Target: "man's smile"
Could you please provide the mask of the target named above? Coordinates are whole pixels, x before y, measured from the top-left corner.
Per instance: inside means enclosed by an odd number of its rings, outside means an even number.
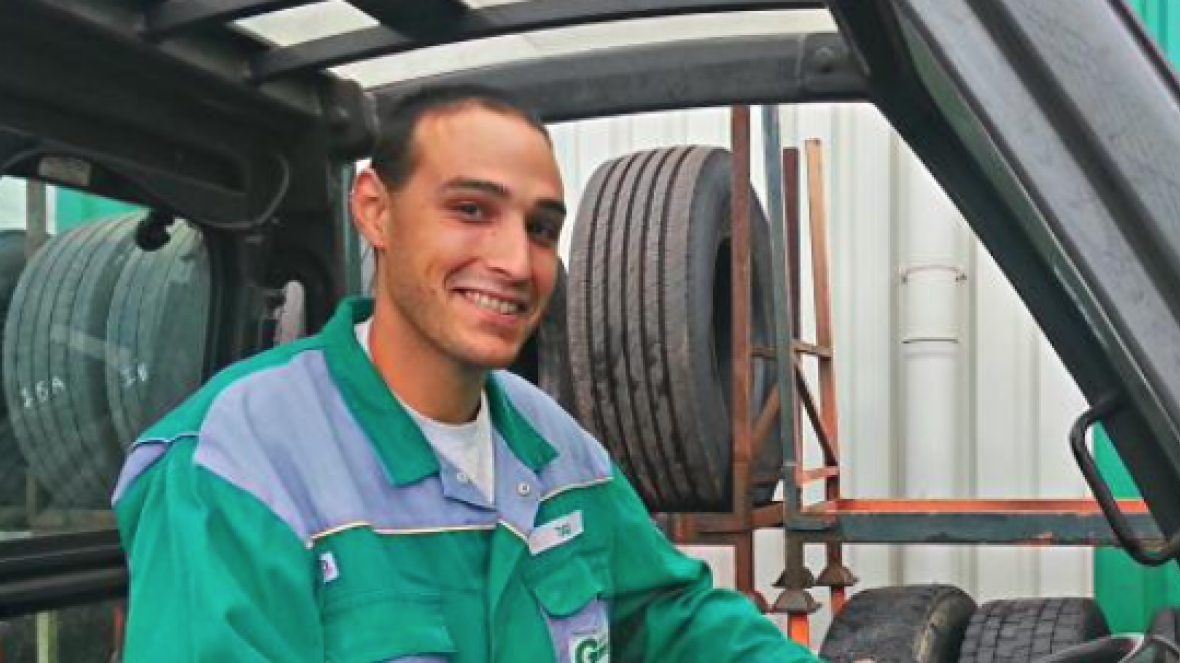
[[[494,295],[483,291],[463,289],[458,292],[468,301],[483,309],[503,315],[510,316],[523,316],[529,308],[527,303],[518,298],[501,295]]]

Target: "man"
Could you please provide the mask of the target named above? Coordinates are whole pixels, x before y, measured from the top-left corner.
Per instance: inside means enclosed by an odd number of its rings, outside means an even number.
[[[357,227],[379,254],[375,302],[347,300],[320,334],[234,365],[142,437],[128,461],[114,499],[131,571],[131,605],[126,650],[128,663],[199,661],[339,662],[412,661],[604,663],[614,661],[811,661],[810,653],[790,643],[739,594],[712,589],[706,567],[679,554],[652,525],[637,497],[601,447],[545,394],[503,370],[537,324],[554,285],[557,241],[565,215],[562,186],[546,129],[534,116],[496,92],[471,87],[428,90],[404,101],[385,118],[371,168],[359,174],[351,200]]]

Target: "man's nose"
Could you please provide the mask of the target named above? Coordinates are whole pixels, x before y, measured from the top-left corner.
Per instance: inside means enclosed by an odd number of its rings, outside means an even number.
[[[488,238],[485,256],[490,267],[512,280],[519,281],[529,278],[531,274],[531,262],[530,243],[525,220],[521,218],[514,218],[498,225]]]

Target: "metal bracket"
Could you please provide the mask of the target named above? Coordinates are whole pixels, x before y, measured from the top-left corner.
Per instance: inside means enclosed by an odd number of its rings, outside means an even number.
[[[136,225],[135,242],[141,251],[150,252],[156,251],[167,245],[171,238],[168,230],[176,221],[176,217],[169,213],[156,210],[152,210]]]
[[[1161,548],[1150,548],[1134,536],[1133,531],[1126,517],[1118,506],[1113,494],[1103,478],[1086,444],[1086,433],[1092,425],[1122,409],[1122,403],[1116,396],[1110,395],[1101,399],[1079,417],[1072,427],[1069,437],[1072,451],[1085,479],[1110,525],[1118,542],[1129,555],[1143,565],[1160,566],[1176,558],[1180,550],[1180,532],[1176,532]]]

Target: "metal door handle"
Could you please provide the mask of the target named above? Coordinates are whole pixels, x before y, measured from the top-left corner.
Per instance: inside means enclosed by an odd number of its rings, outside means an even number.
[[[1118,398],[1112,395],[1101,399],[1079,417],[1072,427],[1069,437],[1072,451],[1085,479],[1110,525],[1120,545],[1130,556],[1143,565],[1159,566],[1175,558],[1180,551],[1180,532],[1175,533],[1162,548],[1149,547],[1136,538],[1127,518],[1122,512],[1100,472],[1086,444],[1086,433],[1093,424],[1121,409],[1122,404]]]

